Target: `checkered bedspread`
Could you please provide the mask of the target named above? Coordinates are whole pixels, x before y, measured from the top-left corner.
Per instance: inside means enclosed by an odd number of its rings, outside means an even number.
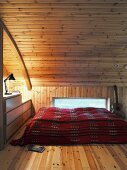
[[[62,109],[54,107],[44,108],[44,107],[40,109],[31,121],[27,126],[23,135],[20,139],[15,140],[11,141],[12,146],[13,145],[22,145],[31,144],[56,145],[65,145],[78,144],[101,143],[127,143],[127,122],[126,122],[110,112],[109,110],[98,108],[84,108],[66,109]]]

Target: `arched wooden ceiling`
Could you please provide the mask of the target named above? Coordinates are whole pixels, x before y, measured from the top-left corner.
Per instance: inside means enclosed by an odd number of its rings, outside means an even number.
[[[18,79],[20,78],[22,79],[24,78],[26,85],[28,90],[31,90],[32,88],[31,82],[29,77],[27,69],[24,62],[23,58],[19,49],[18,48],[17,44],[16,44],[14,39],[5,25],[1,19],[0,20],[0,25],[3,29],[3,57],[4,55],[3,59],[3,63],[8,67],[8,71],[14,72],[16,76],[16,71],[18,70],[18,74],[17,78],[15,79],[19,78]],[[18,66],[18,69],[17,69],[16,70],[16,66]],[[9,67],[10,65],[11,67],[10,69]]]
[[[3,56],[4,70],[6,70],[7,74],[5,76],[7,77],[10,73],[14,73],[14,77],[16,77],[16,80],[21,81],[23,78],[22,71],[19,65],[19,61],[17,57],[13,48],[10,43],[10,39],[8,42],[8,39],[5,30],[3,33],[3,48],[4,46],[3,52]]]
[[[127,64],[127,0],[0,0],[0,16],[9,30],[13,37],[22,55],[30,77],[33,86],[48,85],[67,85],[71,84],[76,85],[83,85],[87,84],[100,85],[127,85],[127,70],[124,69],[124,65]],[[9,53],[7,44],[3,49]],[[8,68],[12,60],[6,64],[6,68]]]
[[[14,77],[16,78],[16,85],[22,85],[26,84],[28,90],[31,90],[32,86],[31,87],[31,83],[29,79],[29,75],[27,78],[27,71],[25,65],[24,67],[24,62],[22,60],[22,56],[20,56],[20,55],[17,50],[18,50],[14,43],[13,44],[13,39],[10,39],[13,37],[9,34],[8,36],[8,30],[6,30],[6,26],[4,29],[4,26],[1,20],[0,21],[0,27],[1,25],[4,31],[3,32],[3,65],[4,63],[3,68],[3,70],[4,78],[8,77],[9,74],[14,73]]]

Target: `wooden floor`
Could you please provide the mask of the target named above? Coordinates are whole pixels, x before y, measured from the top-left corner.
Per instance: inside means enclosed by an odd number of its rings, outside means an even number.
[[[27,150],[27,147],[21,147],[17,146],[15,147],[8,144],[3,151],[0,151],[0,170],[52,170],[98,170],[96,169],[103,170],[127,170],[127,144],[123,145],[93,145],[73,146],[50,146],[46,147],[46,149],[43,153],[39,153],[33,152]],[[16,136],[20,136],[22,132],[22,130],[20,130]]]

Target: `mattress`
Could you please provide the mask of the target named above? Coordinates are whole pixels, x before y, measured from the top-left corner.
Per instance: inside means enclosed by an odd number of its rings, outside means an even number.
[[[118,117],[114,114],[107,110],[102,108],[84,108],[66,109],[62,109],[54,107],[50,107],[48,108],[44,107],[39,109],[39,110],[36,114],[28,124],[25,130],[23,135],[20,139],[12,140],[11,143],[13,145],[22,145],[32,144],[55,145],[68,145],[79,144],[102,143],[106,144],[106,143],[110,144],[123,143],[127,143],[127,122]]]

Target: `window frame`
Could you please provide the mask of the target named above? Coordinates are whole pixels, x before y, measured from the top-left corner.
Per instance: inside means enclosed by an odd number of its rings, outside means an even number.
[[[106,101],[106,109],[109,110],[110,110],[110,98],[108,97],[109,98],[103,97],[98,97],[94,98],[88,97],[52,97],[52,106],[54,107],[58,107],[56,106],[55,105],[55,99],[105,99]],[[79,105],[79,107],[80,107],[80,106]]]

